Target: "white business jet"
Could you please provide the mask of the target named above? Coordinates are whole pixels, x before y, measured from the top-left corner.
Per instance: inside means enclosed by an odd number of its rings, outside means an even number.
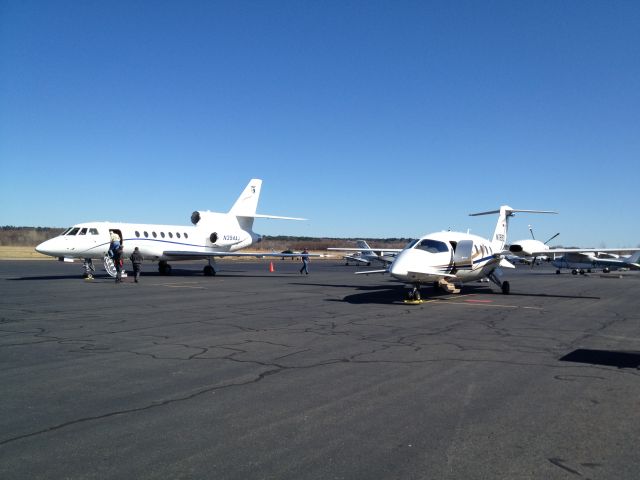
[[[365,272],[355,272],[360,274],[389,272],[393,277],[413,287],[407,295],[407,301],[420,301],[420,287],[428,283],[452,293],[459,293],[461,289],[455,285],[487,278],[500,287],[504,294],[508,294],[510,290],[509,281],[502,281],[502,273],[500,267],[515,268],[504,257],[502,253],[506,240],[509,220],[516,212],[537,213],[557,213],[549,211],[529,210],[519,210],[506,206],[501,206],[499,210],[470,214],[474,216],[498,213],[498,219],[492,239],[487,239],[467,233],[446,231],[429,234],[411,242],[399,252],[387,270],[381,270]]]
[[[203,259],[208,259],[208,263],[202,272],[209,277],[216,274],[213,261],[214,257],[242,256],[249,257],[284,257],[299,256],[299,254],[267,253],[251,253],[238,251],[261,241],[261,236],[252,230],[254,219],[261,218],[295,220],[306,220],[301,218],[256,214],[261,189],[262,179],[252,179],[227,214],[207,211],[195,211],[191,216],[192,226],[103,222],[90,222],[78,224],[66,230],[60,235],[37,246],[35,251],[64,260],[84,259],[85,275],[91,277],[92,259],[103,259],[106,271],[112,276],[116,274],[112,259],[107,255],[110,245],[112,231],[120,237],[126,259],[137,246],[146,260],[157,261],[160,273],[168,275],[172,272],[168,261]]]
[[[370,266],[373,261],[387,265],[392,262],[399,249],[390,249],[392,250],[376,248],[376,249],[371,248],[365,240],[359,240],[356,242],[357,248],[337,247],[331,247],[327,249],[331,251],[354,252],[353,254],[343,256],[347,266],[351,262],[357,265],[362,264]]]

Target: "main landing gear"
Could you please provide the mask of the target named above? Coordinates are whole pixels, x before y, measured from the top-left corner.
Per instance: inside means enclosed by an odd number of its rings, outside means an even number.
[[[171,265],[169,265],[166,261],[162,260],[164,261],[159,261],[158,266],[159,273],[162,275],[171,275],[172,269]]]
[[[500,278],[499,274],[498,274],[494,271],[487,276],[492,282],[501,288],[502,293],[506,295],[510,293],[510,285],[508,281],[502,281]]]
[[[208,265],[206,265],[203,269],[203,274],[206,276],[215,276],[216,274],[215,266],[215,262],[214,260],[213,262],[211,258],[208,258]]]

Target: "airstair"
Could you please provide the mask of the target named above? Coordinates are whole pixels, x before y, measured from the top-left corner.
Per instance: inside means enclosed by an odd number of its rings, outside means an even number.
[[[107,255],[105,255],[103,261],[105,271],[112,277],[115,278],[117,273],[113,259]],[[122,278],[127,277],[127,275],[123,268],[121,272],[121,276]]]

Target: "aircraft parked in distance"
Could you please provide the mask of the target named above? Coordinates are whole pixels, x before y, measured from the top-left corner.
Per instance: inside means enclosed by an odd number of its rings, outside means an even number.
[[[503,205],[499,210],[470,214],[474,216],[498,213],[498,219],[493,236],[489,239],[467,233],[446,231],[429,234],[412,241],[400,251],[386,270],[356,272],[357,274],[378,273],[389,273],[395,278],[413,287],[407,295],[408,301],[419,301],[421,285],[432,284],[451,293],[460,293],[460,288],[455,285],[487,278],[500,287],[504,294],[508,294],[510,290],[509,281],[503,281],[501,267],[514,268],[504,257],[503,250],[507,237],[509,219],[517,212],[536,213],[557,213],[549,211],[529,210],[519,210]]]
[[[560,274],[562,269],[570,269],[572,274],[576,275],[578,274],[591,273],[592,269],[598,268],[602,268],[604,273],[623,268],[634,270],[640,270],[640,249],[596,249],[592,250],[586,249],[554,249],[550,251],[554,253],[562,254],[562,256],[556,258],[551,262],[557,269],[555,274]],[[636,252],[629,256],[621,256],[616,253],[610,252]]]
[[[333,251],[354,252],[353,254],[344,256],[345,264],[348,265],[350,261],[357,265],[362,264],[370,266],[372,262],[377,262],[386,265],[392,262],[399,249],[390,249],[371,248],[365,240],[359,240],[356,242],[357,248],[333,247],[326,249]]]
[[[251,179],[228,213],[221,213],[206,211],[194,211],[191,216],[192,226],[126,223],[119,223],[106,221],[81,223],[67,229],[61,235],[37,245],[36,251],[62,260],[71,259],[85,259],[85,276],[89,276],[92,268],[92,259],[102,259],[108,273],[115,277],[115,268],[111,259],[107,254],[109,249],[111,232],[116,233],[122,241],[125,259],[138,247],[146,261],[157,261],[160,273],[168,276],[171,272],[169,261],[204,259],[209,260],[202,272],[208,276],[216,275],[216,271],[212,262],[215,257],[243,256],[248,257],[293,257],[299,254],[237,252],[261,241],[261,236],[252,230],[255,218],[298,220],[306,219],[259,214],[256,213],[262,183],[261,179]]]
[[[529,226],[532,238],[513,242],[506,251],[508,260],[513,257],[521,259],[526,263],[533,265],[540,260],[548,260],[557,268],[556,273],[560,274],[562,269],[571,269],[573,274],[589,272],[596,267],[602,267],[605,274],[612,269],[622,268],[638,269],[638,256],[621,257],[617,254],[624,252],[638,252],[639,248],[607,249],[575,248],[566,249],[558,247],[549,247],[548,243],[559,235],[559,232],[543,243],[535,239],[531,227]]]

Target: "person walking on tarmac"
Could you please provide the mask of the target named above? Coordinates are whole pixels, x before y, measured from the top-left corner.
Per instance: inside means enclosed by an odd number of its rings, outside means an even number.
[[[300,270],[300,274],[304,273],[309,274],[308,268],[309,258],[309,253],[305,247],[301,253],[301,257],[303,265],[302,266]]]
[[[122,263],[123,251],[123,247],[121,244],[113,251],[113,262],[116,269],[116,274],[115,283],[122,283]]]
[[[135,283],[138,283],[142,264],[144,260],[143,256],[140,252],[138,247],[135,247],[133,252],[130,257],[130,259],[133,265],[134,279]]]

